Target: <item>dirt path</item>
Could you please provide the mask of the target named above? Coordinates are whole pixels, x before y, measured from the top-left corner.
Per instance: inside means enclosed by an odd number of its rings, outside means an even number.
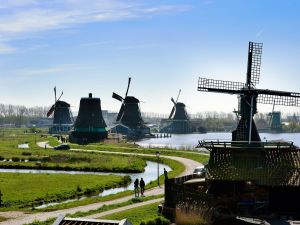
[[[48,148],[52,149],[53,147],[48,144],[48,141],[43,141],[45,142],[37,142],[37,145],[42,148],[45,148],[45,145],[47,149]]]
[[[68,209],[58,210],[50,212],[45,212],[32,214],[28,214],[17,212],[0,212],[0,216],[6,217],[11,219],[0,223],[0,225],[20,225],[28,223],[32,223],[34,220],[38,220],[43,221],[53,217],[57,217],[62,214],[74,213],[79,211],[84,212],[91,210],[97,209],[104,205],[107,205],[119,203],[127,201],[133,198],[135,195],[130,195],[121,198],[109,201],[90,204],[88,205],[80,206]],[[193,160],[179,157],[171,156],[160,156],[167,158],[175,160],[182,163],[186,168],[184,172],[180,174],[180,176],[192,173],[194,168],[202,164]],[[162,194],[164,193],[164,186],[157,187],[145,191],[145,196],[150,196]],[[101,151],[101,153],[114,154],[123,154],[127,155],[129,154],[142,155],[146,154],[127,153],[119,152],[111,152]],[[38,145],[44,147],[47,142],[39,142]],[[74,151],[84,151],[81,149],[71,149]],[[142,204],[150,204],[149,201]],[[95,151],[99,152],[100,151],[94,150],[87,150],[89,151]],[[146,155],[152,156],[150,153]],[[108,214],[112,213],[110,210]],[[91,216],[94,218],[94,215]]]

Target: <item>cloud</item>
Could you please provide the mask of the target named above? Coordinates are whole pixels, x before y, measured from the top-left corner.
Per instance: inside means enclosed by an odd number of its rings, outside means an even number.
[[[72,71],[77,70],[75,71],[81,70],[89,68],[86,66],[75,64],[59,64],[61,65],[57,65],[43,68],[25,68],[16,70],[11,72],[14,75],[25,78],[25,77],[42,76],[53,75],[63,73],[68,71]]]
[[[0,43],[0,54],[4,54],[13,53],[16,51],[16,48],[15,48],[3,43]]]
[[[7,0],[0,6],[0,43],[4,44],[13,40],[31,37],[42,32],[60,29],[72,28],[80,26],[81,24],[110,21],[118,21],[132,19],[142,18],[155,15],[174,13],[185,11],[190,8],[186,5],[156,5],[142,4],[138,1],[104,0],[67,0],[39,1],[39,2],[32,0]]]

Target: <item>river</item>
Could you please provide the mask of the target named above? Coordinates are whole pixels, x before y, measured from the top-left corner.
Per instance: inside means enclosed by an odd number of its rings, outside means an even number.
[[[144,139],[135,143],[143,147],[161,147],[161,148],[165,147],[179,149],[194,149],[197,145],[199,140],[231,140],[231,132],[210,132],[212,133],[198,134],[172,134],[172,136],[168,138],[156,138]],[[292,141],[295,145],[300,146],[300,133],[260,133],[261,140],[264,141],[279,140]]]

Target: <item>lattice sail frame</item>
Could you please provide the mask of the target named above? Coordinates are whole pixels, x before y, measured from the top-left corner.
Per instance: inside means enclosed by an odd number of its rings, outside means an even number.
[[[213,89],[227,91],[239,91],[246,86],[245,85],[245,84],[241,82],[237,82],[229,81],[218,80],[203,78],[199,77],[198,84],[198,91],[212,91]]]
[[[253,88],[254,87],[259,83],[261,64],[261,60],[262,50],[263,45],[262,43],[258,43],[250,42],[249,45],[249,51],[250,55],[252,53],[251,63],[250,80],[250,84]]]
[[[271,104],[289,106],[293,106],[300,107],[300,93],[291,93],[291,96],[283,96],[275,95],[263,94],[259,94],[257,98],[257,103],[266,104]]]

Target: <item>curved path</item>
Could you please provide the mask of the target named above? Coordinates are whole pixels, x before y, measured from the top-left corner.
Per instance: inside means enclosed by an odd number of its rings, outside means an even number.
[[[50,212],[44,212],[32,214],[29,214],[17,212],[0,212],[0,216],[12,218],[8,220],[0,223],[0,225],[20,225],[28,223],[32,223],[34,220],[38,220],[42,221],[46,220],[50,218],[57,217],[62,214],[72,214],[79,211],[84,212],[97,209],[104,205],[108,205],[113,204],[124,202],[134,198],[134,195],[130,195],[128,196],[122,197],[114,200],[102,202],[95,203],[87,205],[66,209],[58,210]],[[178,176],[190,174],[193,172],[194,168],[202,164],[193,160],[174,156],[160,156],[167,158],[177,161],[181,163],[185,166],[185,171]],[[156,156],[151,154],[138,154],[134,153],[114,152],[100,151],[96,150],[92,150],[72,149],[72,151],[88,151],[105,153],[109,154],[130,155],[130,154],[141,155]],[[145,193],[146,196],[150,196],[162,194],[164,193],[164,187],[162,186],[146,190]],[[45,142],[38,144],[39,146],[44,147],[46,143]],[[143,203],[144,205],[148,203],[149,201]],[[90,217],[95,218],[95,214]]]

